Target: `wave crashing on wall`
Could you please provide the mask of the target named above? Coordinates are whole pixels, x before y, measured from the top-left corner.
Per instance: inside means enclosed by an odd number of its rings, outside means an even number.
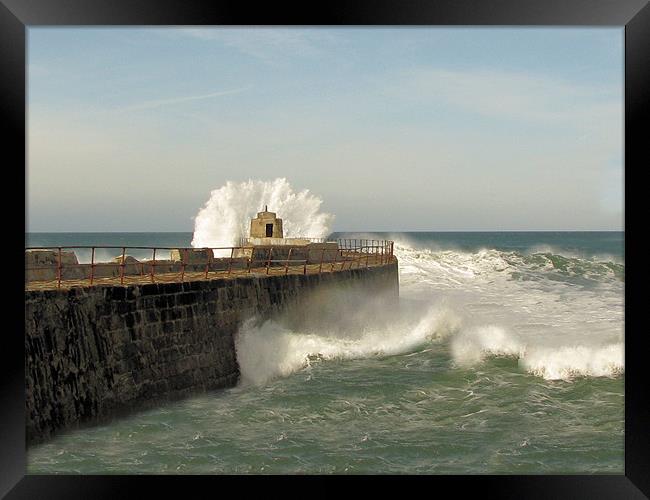
[[[196,216],[192,246],[197,248],[208,247],[213,248],[235,246],[239,244],[240,238],[249,236],[250,221],[266,204],[270,211],[277,213],[278,217],[283,219],[284,236],[288,238],[299,237],[324,238],[330,234],[334,215],[321,211],[322,199],[307,189],[296,191],[285,178],[277,178],[271,181],[257,180],[250,180],[243,182],[229,181],[224,185],[212,191],[209,199]]]

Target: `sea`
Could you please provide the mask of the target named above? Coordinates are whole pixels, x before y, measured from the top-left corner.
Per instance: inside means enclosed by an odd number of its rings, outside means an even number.
[[[26,450],[29,474],[624,474],[624,302],[625,268],[623,232],[387,232],[381,233],[332,233],[329,238],[391,239],[399,265],[400,303],[394,312],[378,311],[370,296],[367,303],[352,302],[327,320],[298,330],[276,321],[241,326],[236,342],[242,377],[237,387],[200,394],[117,418],[109,423],[72,430]],[[196,235],[187,233],[27,233],[26,247],[87,245],[189,247]]]

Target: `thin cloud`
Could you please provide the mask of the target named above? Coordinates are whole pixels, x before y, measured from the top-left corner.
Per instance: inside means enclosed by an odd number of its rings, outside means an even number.
[[[246,87],[215,92],[207,94],[156,100],[147,101],[118,109],[117,111],[122,112],[156,108],[186,102],[208,99],[225,95],[238,94],[252,87],[248,86]]]
[[[184,28],[174,31],[178,34],[205,41],[214,41],[273,66],[289,61],[293,58],[316,57],[322,57],[326,51],[327,47],[340,44],[343,40],[340,36],[334,36],[323,30],[316,29],[304,30],[296,28],[281,29],[275,28],[196,28],[188,29]]]
[[[622,95],[617,87],[600,87],[570,83],[544,76],[534,76],[530,74],[479,70],[454,71],[425,69],[411,72],[389,90],[393,94],[415,99],[443,102],[472,113],[497,118],[509,118],[528,122],[565,123],[575,124],[596,123],[602,120],[614,119],[622,114]]]

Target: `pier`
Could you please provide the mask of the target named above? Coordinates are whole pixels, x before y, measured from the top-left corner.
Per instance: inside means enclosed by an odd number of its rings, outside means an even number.
[[[391,241],[341,240],[334,242],[298,242],[288,239],[279,244],[262,244],[223,248],[66,247],[26,249],[25,310],[26,424],[28,443],[41,442],[63,430],[83,424],[100,422],[122,413],[195,393],[235,386],[240,378],[235,343],[241,323],[252,318],[263,321],[291,314],[309,323],[309,312],[342,293],[354,298],[367,296],[384,302],[387,308],[396,307],[399,295],[398,265]],[[88,261],[79,263],[76,252],[85,256]],[[129,253],[141,255],[140,261]]]
[[[26,247],[25,290],[35,290],[68,289],[73,287],[127,285],[221,279],[231,279],[239,276],[258,275],[317,274],[386,265],[393,259],[393,242],[385,240],[338,239],[336,251],[325,247],[308,248],[284,244],[254,245],[247,244],[232,247],[199,248],[92,246],[54,247]],[[79,250],[90,254],[90,262],[80,263],[76,257]],[[130,255],[131,252],[148,253],[150,258],[139,260]],[[116,256],[111,259],[97,259],[98,254],[112,254]],[[171,258],[161,259],[167,253]],[[220,254],[228,257],[214,257]]]

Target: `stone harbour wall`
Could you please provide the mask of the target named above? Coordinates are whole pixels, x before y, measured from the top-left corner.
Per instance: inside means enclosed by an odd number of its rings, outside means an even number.
[[[68,290],[25,291],[26,428],[28,444],[44,441],[59,431],[87,423],[96,423],[123,412],[154,404],[158,401],[236,385],[239,375],[235,349],[235,337],[241,323],[250,317],[267,318],[301,308],[301,304],[313,291],[327,289],[327,285],[356,287],[355,293],[386,293],[396,301],[398,297],[398,269],[395,261],[388,265],[318,274],[269,276],[256,274],[228,279],[118,286],[99,286],[79,287]]]
[[[199,249],[181,254],[180,250],[171,250],[171,259],[156,259],[155,266],[151,260],[139,261],[132,256],[126,255],[122,266],[122,256],[117,257],[108,262],[96,262],[91,270],[91,265],[87,263],[81,264],[73,251],[66,251],[61,253],[61,276],[62,280],[83,279],[89,279],[91,275],[95,278],[117,277],[121,276],[148,275],[152,272],[152,265],[156,274],[167,273],[180,273],[183,269],[187,272],[203,272],[207,269],[211,272],[232,269],[246,269],[249,264],[247,258],[239,257],[231,259],[227,257],[213,257],[211,249],[209,252]],[[30,250],[25,252],[25,282],[58,280],[58,253],[51,250]],[[186,264],[181,264],[181,256]]]

